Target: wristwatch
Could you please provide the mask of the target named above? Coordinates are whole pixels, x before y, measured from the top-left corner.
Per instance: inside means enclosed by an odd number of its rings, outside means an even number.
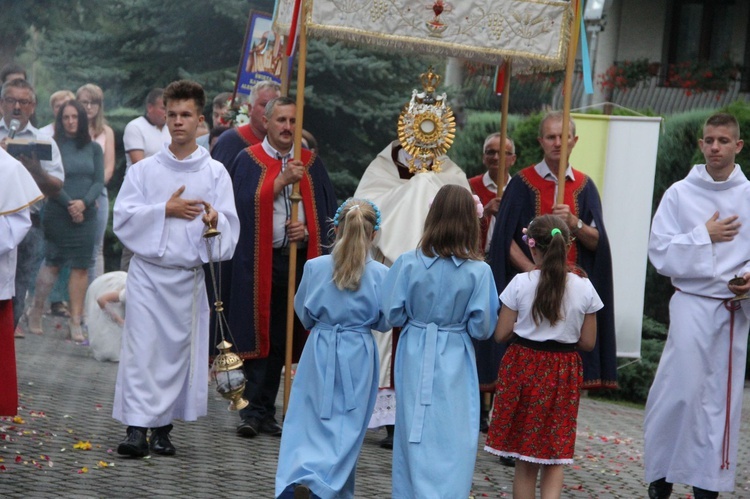
[[[573,230],[573,232],[574,234],[579,232],[583,227],[584,225],[583,221],[579,218],[578,219],[576,226]]]

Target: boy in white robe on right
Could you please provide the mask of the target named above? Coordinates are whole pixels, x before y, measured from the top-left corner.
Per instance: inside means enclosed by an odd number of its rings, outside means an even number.
[[[737,121],[732,115],[720,113],[712,116],[706,121],[699,144],[706,161],[706,165],[695,165],[686,178],[673,184],[665,193],[654,217],[649,245],[649,258],[658,272],[670,278],[676,290],[670,301],[670,323],[669,334],[647,402],[644,421],[645,473],[650,499],[666,499],[671,495],[672,483],[692,484],[695,499],[715,499],[720,491],[733,491],[735,481],[750,312],[750,301],[732,299],[750,291],[750,225],[742,219],[750,213],[750,183],[734,160],[743,146]],[[738,275],[737,283],[728,283]]]

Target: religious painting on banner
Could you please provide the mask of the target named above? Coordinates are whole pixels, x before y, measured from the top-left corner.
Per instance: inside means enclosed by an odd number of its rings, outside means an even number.
[[[344,40],[398,50],[404,50],[456,57],[496,65],[507,59],[513,59],[515,72],[529,72],[559,70],[564,68],[573,12],[568,1],[554,0],[458,0],[450,2],[442,0],[306,0],[308,13],[305,19],[308,35],[315,37]],[[277,0],[274,18],[275,32],[288,35],[292,23],[295,0]]]
[[[284,37],[276,34],[273,29],[271,14],[256,12],[251,12],[246,35],[246,41],[238,73],[237,94],[248,96],[256,83],[266,80],[273,80],[280,84],[284,46]]]

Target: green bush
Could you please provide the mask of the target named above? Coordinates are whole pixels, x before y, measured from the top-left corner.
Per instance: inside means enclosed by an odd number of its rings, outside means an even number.
[[[635,362],[631,359],[618,359],[618,381],[619,389],[589,391],[592,397],[610,400],[622,400],[640,404],[645,404],[649,391],[655,375],[664,346],[664,340],[643,338],[641,348],[641,359]]]

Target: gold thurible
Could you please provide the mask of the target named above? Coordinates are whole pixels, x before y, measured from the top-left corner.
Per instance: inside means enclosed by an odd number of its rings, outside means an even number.
[[[217,279],[214,264],[212,248],[212,241],[215,237],[221,249],[221,232],[214,227],[209,225],[202,236],[206,244],[210,274],[215,298],[214,307],[216,318],[215,338],[221,336],[221,341],[216,347],[221,353],[216,356],[211,367],[211,377],[216,383],[217,392],[224,398],[231,401],[228,410],[239,410],[248,406],[249,402],[242,397],[246,382],[243,367],[243,362],[239,355],[232,351],[233,344],[225,339],[224,327],[231,338],[231,333],[224,314],[223,302],[220,295],[221,286]],[[206,213],[210,208],[206,206]]]

